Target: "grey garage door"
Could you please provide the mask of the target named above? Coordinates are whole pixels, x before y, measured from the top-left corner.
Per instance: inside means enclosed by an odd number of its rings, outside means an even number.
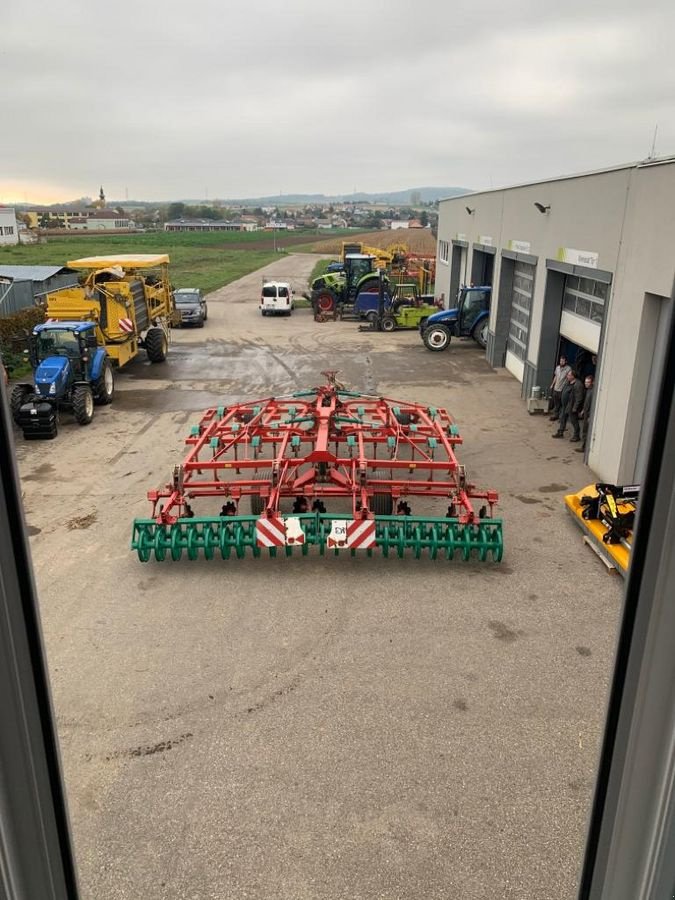
[[[534,285],[535,266],[530,264],[516,262],[514,268],[511,308],[505,366],[522,384],[524,372],[524,364],[526,356]]]

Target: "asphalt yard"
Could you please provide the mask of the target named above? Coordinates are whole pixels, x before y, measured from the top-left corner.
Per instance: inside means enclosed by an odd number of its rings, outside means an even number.
[[[594,480],[569,441],[553,441],[547,419],[527,414],[514,378],[490,368],[474,342],[456,342],[444,353],[429,353],[415,332],[362,333],[355,322],[315,323],[309,309],[281,318],[259,316],[260,272],[209,295],[206,328],[175,331],[169,359],[159,366],[139,360],[117,376],[117,398],[84,429],[65,416],[56,442],[24,443],[17,432],[17,449],[83,894],[86,900],[300,898],[498,898],[544,900],[574,898],[591,799],[621,602],[622,584],[585,545],[561,498]],[[457,453],[473,483],[499,491],[505,546],[504,562],[321,556],[140,562],[130,548],[132,520],[151,513],[145,492],[166,483],[185,452],[184,439],[206,407],[288,393],[321,384],[328,368],[353,390],[447,408],[459,424],[464,443]],[[315,259],[298,253],[266,269],[303,290]]]

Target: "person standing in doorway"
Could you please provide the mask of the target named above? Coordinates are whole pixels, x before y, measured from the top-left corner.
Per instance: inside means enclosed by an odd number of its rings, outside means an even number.
[[[584,382],[585,392],[582,410],[580,416],[582,421],[581,428],[581,446],[575,452],[585,453],[589,428],[590,413],[594,389],[594,379],[592,375],[587,375]]]
[[[580,418],[583,408],[585,391],[584,384],[577,376],[576,372],[572,370],[571,391],[569,405],[569,417],[573,430],[573,434],[569,441],[574,442],[580,442]]]
[[[571,369],[564,354],[559,357],[559,365],[556,366],[550,388],[552,392],[553,402],[553,408],[550,417],[550,421],[555,421],[560,418],[561,410],[562,393],[566,383],[568,373]]]
[[[570,404],[572,397],[572,385],[576,378],[575,374],[570,368],[567,373],[565,383],[561,392],[560,413],[558,429],[552,436],[555,438],[562,438],[565,431],[570,413]]]

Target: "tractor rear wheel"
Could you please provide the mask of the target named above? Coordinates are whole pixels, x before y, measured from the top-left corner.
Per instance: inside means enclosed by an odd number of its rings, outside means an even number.
[[[10,407],[13,420],[17,425],[21,423],[19,421],[20,407],[26,402],[28,398],[33,392],[29,386],[25,385],[17,385],[12,391],[10,399]]]
[[[94,396],[95,402],[99,405],[107,405],[113,402],[114,394],[114,377],[112,365],[109,359],[105,359],[101,373],[94,386]]]
[[[322,313],[332,313],[336,307],[337,301],[336,295],[331,291],[327,289],[324,289],[317,294],[314,303],[315,312]]]
[[[91,423],[94,415],[94,397],[91,388],[87,385],[78,385],[73,389],[72,403],[74,416],[79,425],[87,425]]]
[[[392,515],[393,511],[393,498],[391,494],[379,494],[373,494],[371,509],[374,515]]]
[[[365,320],[372,324],[376,323],[377,319],[377,312],[374,310],[372,310],[365,314]]]
[[[422,334],[424,344],[430,351],[443,351],[450,345],[451,335],[449,329],[443,325],[431,325],[426,328]]]
[[[479,345],[480,347],[485,348],[487,344],[488,330],[488,319],[486,318],[473,328],[472,336]]]
[[[168,351],[168,343],[166,335],[163,329],[159,327],[153,327],[148,330],[145,339],[145,347],[148,358],[151,363],[159,363],[165,361]]]
[[[381,330],[385,332],[392,332],[396,330],[397,324],[395,317],[391,315],[384,315],[381,320]]]

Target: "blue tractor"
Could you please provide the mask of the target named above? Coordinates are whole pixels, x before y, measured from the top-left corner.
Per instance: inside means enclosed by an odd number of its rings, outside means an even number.
[[[429,316],[420,326],[421,337],[428,350],[441,351],[448,348],[452,337],[471,337],[482,347],[486,347],[491,293],[491,286],[464,286],[460,290],[456,307],[440,311]]]
[[[60,321],[41,324],[33,328],[28,352],[34,375],[34,384],[22,383],[15,387],[10,397],[11,410],[14,421],[21,428],[25,439],[48,439],[56,437],[58,429],[58,412],[64,408],[70,409],[79,425],[87,425],[92,421],[95,404],[110,404],[114,394],[114,380],[112,363],[105,349],[97,345],[96,322]]]

